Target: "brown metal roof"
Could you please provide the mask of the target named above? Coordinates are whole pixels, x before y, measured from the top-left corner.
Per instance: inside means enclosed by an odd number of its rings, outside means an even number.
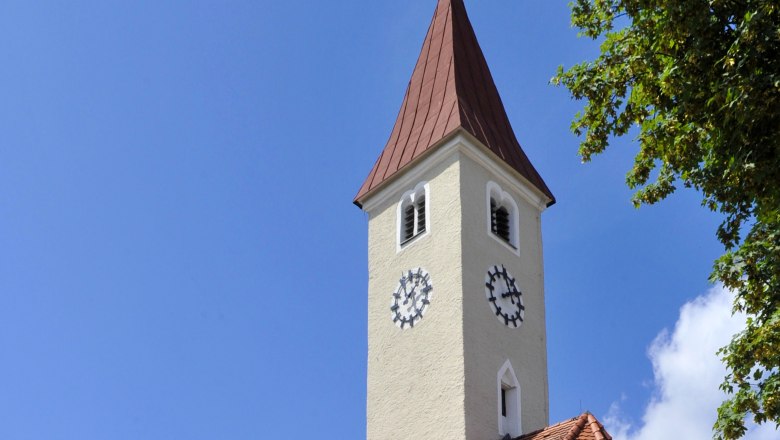
[[[438,0],[438,4],[409,84],[395,124],[385,148],[355,198],[355,203],[390,179],[406,166],[439,144],[458,129],[465,130],[542,192],[554,203],[554,197],[523,151],[515,136],[489,69],[468,17],[462,0]]]
[[[602,424],[591,414],[586,412],[579,416],[546,428],[522,436],[514,440],[612,440],[611,435],[607,433]]]

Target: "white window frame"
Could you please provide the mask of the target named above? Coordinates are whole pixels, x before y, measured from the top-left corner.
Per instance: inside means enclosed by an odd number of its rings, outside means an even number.
[[[430,193],[428,181],[422,181],[416,185],[413,189],[404,193],[397,205],[397,231],[396,235],[397,247],[397,253],[430,234],[431,229],[430,210]],[[420,198],[423,198],[425,207],[425,231],[421,233],[417,232],[418,226],[418,221],[419,211],[415,209],[414,229],[415,231],[411,239],[405,241],[403,238],[403,220],[405,208],[410,205],[418,205]]]
[[[486,204],[487,208],[486,213],[486,228],[488,235],[504,246],[515,254],[519,255],[520,244],[519,239],[519,211],[518,206],[511,194],[503,190],[496,182],[488,181],[486,188]],[[491,199],[495,200],[499,206],[507,208],[509,215],[509,242],[504,240],[492,231],[492,220]]]
[[[497,376],[497,414],[499,435],[504,435],[508,434],[513,438],[522,435],[521,404],[521,387],[509,360],[507,360],[499,370]],[[506,417],[502,413],[502,390],[506,390]]]

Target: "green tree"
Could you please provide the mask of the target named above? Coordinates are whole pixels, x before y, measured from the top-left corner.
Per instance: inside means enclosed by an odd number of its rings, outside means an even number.
[[[627,176],[627,185],[636,190],[633,201],[636,206],[656,203],[675,191],[678,185],[695,188],[703,195],[702,205],[725,216],[716,233],[726,252],[715,262],[711,280],[721,282],[735,293],[734,310],[747,313],[747,327],[719,352],[729,371],[721,386],[728,396],[719,409],[714,431],[715,438],[736,439],[745,435],[747,420],[780,424],[780,0],[576,0],[571,3],[573,24],[583,36],[601,41],[599,58],[559,70],[552,83],[566,86],[576,100],[585,100],[584,109],[576,116],[571,129],[582,139],[579,151],[584,163],[605,149],[613,138],[637,132],[639,151]]]

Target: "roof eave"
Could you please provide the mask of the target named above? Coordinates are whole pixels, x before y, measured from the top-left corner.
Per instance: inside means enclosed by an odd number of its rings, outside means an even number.
[[[383,189],[402,176],[408,170],[414,167],[435,152],[442,146],[446,144],[460,133],[468,133],[463,127],[458,126],[453,130],[446,134],[437,142],[427,149],[419,156],[415,158],[410,162],[406,164],[390,176],[381,181],[378,185],[368,190],[363,194],[358,193],[352,203],[362,209],[365,202]]]

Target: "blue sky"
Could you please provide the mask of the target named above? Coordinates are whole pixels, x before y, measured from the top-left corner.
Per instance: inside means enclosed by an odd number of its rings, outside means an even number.
[[[0,439],[262,439],[315,434],[324,440],[365,438],[366,287],[366,217],[351,201],[387,139],[434,8],[435,0],[295,2],[265,1],[8,1],[0,7],[0,128]],[[566,1],[465,1],[519,141],[559,201],[543,215],[552,423],[588,410],[603,418],[619,403],[621,420],[637,428],[659,385],[647,350],[662,330],[675,328],[683,304],[708,291],[710,266],[721,250],[713,234],[719,218],[699,207],[697,194],[686,189],[661,205],[634,210],[623,180],[638,146],[627,138],[590,164],[581,165],[569,123],[581,105],[548,83],[559,64],[569,65],[595,55],[597,47],[570,28]]]

